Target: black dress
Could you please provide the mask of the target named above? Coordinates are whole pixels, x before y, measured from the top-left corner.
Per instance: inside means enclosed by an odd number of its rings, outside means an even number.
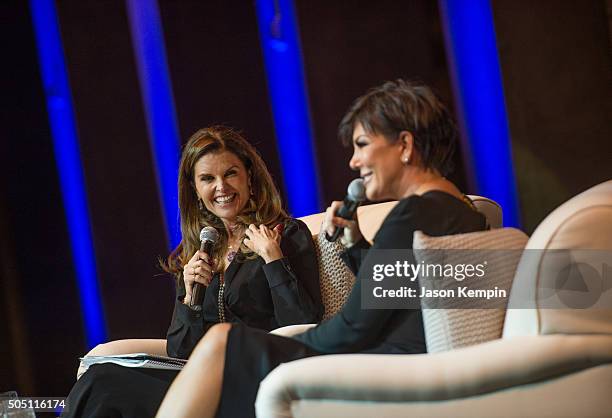
[[[285,258],[266,264],[260,257],[250,260],[234,259],[224,273],[223,304],[219,307],[218,300],[220,285],[219,274],[215,275],[206,289],[201,312],[195,312],[182,303],[185,293],[182,277],[177,282],[177,295],[172,321],[167,332],[167,351],[169,356],[187,358],[207,330],[219,321],[221,311],[226,321],[260,329],[265,333],[273,329],[286,325],[317,322],[321,319],[323,311],[321,299],[315,248],[310,231],[301,220],[290,219],[285,222],[282,234],[281,247]],[[110,364],[94,365],[78,380],[68,396],[69,409],[62,416],[71,417],[146,417],[155,415],[163,397],[177,373],[173,371],[146,369],[132,369]]]
[[[268,373],[281,363],[312,356],[335,353],[374,353],[405,354],[426,352],[421,310],[393,310],[361,309],[361,281],[357,279],[345,305],[338,314],[314,328],[293,338],[284,338],[239,325],[232,327],[228,337],[222,394],[217,416],[225,418],[255,417],[254,404],[259,384]],[[468,204],[444,192],[431,191],[419,196],[411,196],[399,202],[386,218],[374,239],[374,249],[411,249],[414,230],[420,230],[432,236],[471,232],[485,229],[486,222],[484,216],[476,211]],[[345,255],[347,264],[356,271],[361,263],[361,257],[369,246],[364,241],[349,250]]]

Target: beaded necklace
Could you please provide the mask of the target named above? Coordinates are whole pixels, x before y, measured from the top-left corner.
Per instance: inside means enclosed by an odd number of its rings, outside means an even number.
[[[225,311],[224,291],[225,287],[224,273],[219,271],[219,287],[217,303],[218,305],[218,318],[220,323],[226,322]],[[243,239],[242,235],[239,240],[235,243],[228,246],[228,252],[226,257],[227,263],[227,267],[233,261],[240,247],[240,243]],[[237,246],[237,249],[234,249],[234,246]]]
[[[225,314],[224,301],[224,290],[225,284],[224,279],[224,275],[221,271],[219,278],[219,288],[217,304],[218,304],[218,318],[220,323],[222,323],[226,322]]]

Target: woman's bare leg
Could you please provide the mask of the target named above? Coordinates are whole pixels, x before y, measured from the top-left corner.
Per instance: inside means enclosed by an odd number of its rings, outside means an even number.
[[[196,417],[207,418],[214,418],[220,401],[225,360],[225,353],[228,333],[231,328],[230,324],[217,324],[211,328],[197,345],[189,359],[188,363],[178,375],[170,387],[157,413],[158,418]]]

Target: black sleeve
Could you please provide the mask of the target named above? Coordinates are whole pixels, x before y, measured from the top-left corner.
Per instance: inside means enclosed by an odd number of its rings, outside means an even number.
[[[198,342],[210,327],[215,324],[204,321],[202,312],[193,311],[186,305],[182,303],[186,292],[183,283],[182,274],[177,281],[177,296],[171,323],[167,332],[167,356],[187,359]]]
[[[340,254],[340,257],[352,272],[357,275],[365,254],[367,254],[367,251],[371,246],[368,241],[364,238],[363,238],[351,247]]]
[[[274,306],[275,318],[279,326],[319,322],[323,313],[323,308],[320,290],[317,258],[312,236],[307,226],[301,221],[294,219],[290,219],[285,224],[281,246],[284,258],[263,265],[263,269],[269,285]]]
[[[361,282],[364,278],[358,273],[355,284],[343,308],[334,316],[320,325],[294,337],[298,340],[318,351],[326,353],[338,353],[357,352],[372,346],[378,341],[381,333],[385,328],[385,324],[394,312],[390,309],[361,309]],[[414,232],[413,221],[408,198],[408,202],[400,202],[389,214],[374,239],[373,249],[412,249],[412,237]],[[368,252],[364,259],[373,256],[373,252]]]

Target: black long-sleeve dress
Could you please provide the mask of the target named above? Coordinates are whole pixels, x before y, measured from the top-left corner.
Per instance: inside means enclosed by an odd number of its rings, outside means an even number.
[[[290,219],[284,223],[281,242],[284,258],[266,264],[261,257],[248,260],[234,259],[224,273],[223,305],[219,305],[220,274],[215,274],[211,283],[206,289],[201,312],[193,311],[182,303],[185,293],[182,279],[177,280],[177,294],[173,316],[167,335],[167,353],[174,357],[187,358],[207,330],[220,321],[220,315],[224,316],[225,321],[261,329],[264,333],[284,325],[319,322],[323,312],[318,275],[318,266],[311,234],[307,226],[300,220]],[[146,417],[154,415],[177,372],[165,370],[127,368],[111,364],[94,365],[79,379],[68,396],[69,409],[61,416],[70,417]]]
[[[330,319],[310,330],[293,338],[284,338],[241,326],[232,326],[228,337],[222,394],[217,417],[255,417],[254,404],[259,384],[268,373],[281,363],[317,355],[336,353],[375,353],[404,354],[426,352],[421,310],[361,309],[361,280],[357,279],[343,309]],[[429,235],[436,236],[470,232],[485,229],[486,222],[484,216],[467,203],[441,191],[431,191],[419,196],[412,196],[400,201],[387,217],[375,237],[373,249],[412,249],[413,231],[420,230]],[[363,242],[351,248],[345,255],[348,266],[357,271],[368,245]]]

